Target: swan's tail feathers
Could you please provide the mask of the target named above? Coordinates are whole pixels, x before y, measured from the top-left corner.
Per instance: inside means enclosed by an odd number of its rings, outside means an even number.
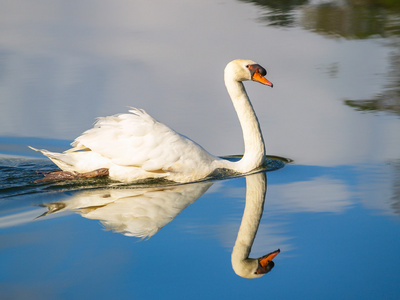
[[[73,164],[68,162],[67,160],[68,156],[62,153],[58,153],[47,151],[49,150],[41,149],[37,149],[33,147],[29,146],[27,146],[31,149],[35,151],[40,152],[47,157],[61,169],[65,171],[69,171],[72,169],[73,165]]]
[[[79,151],[90,151],[90,148],[87,147],[82,144],[78,143],[80,142],[76,140],[72,143],[71,144],[73,147],[63,152],[66,153],[71,153]]]

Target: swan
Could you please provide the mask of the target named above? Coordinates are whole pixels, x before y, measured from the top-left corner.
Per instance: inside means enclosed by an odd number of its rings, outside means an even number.
[[[262,215],[264,206],[266,189],[266,173],[257,173],[246,177],[246,202],[242,220],[231,256],[232,267],[237,275],[248,279],[258,278],[269,272],[274,266],[272,259],[280,253],[280,249],[276,250],[257,259],[249,258],[249,256],[259,225]]]
[[[272,83],[265,78],[267,72],[263,67],[251,60],[237,59],[228,63],[224,71],[224,79],[226,87],[238,116],[243,132],[245,151],[241,160],[234,162],[214,156],[196,143],[154,119],[142,109],[132,108],[128,113],[99,118],[94,127],[86,131],[71,144],[72,148],[62,153],[56,153],[41,149],[30,148],[43,154],[55,163],[63,171],[57,173],[54,179],[66,179],[109,175],[111,179],[127,183],[150,178],[162,178],[180,183],[197,181],[208,176],[218,169],[227,169],[240,174],[247,173],[263,165],[265,154],[265,147],[259,123],[242,81],[252,80],[273,87]],[[49,179],[53,178],[50,174]]]

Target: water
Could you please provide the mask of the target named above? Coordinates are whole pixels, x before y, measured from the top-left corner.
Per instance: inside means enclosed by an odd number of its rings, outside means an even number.
[[[153,3],[142,1],[45,1],[33,4],[28,1],[0,1],[0,298],[5,299],[68,299],[72,298],[131,299],[219,299],[223,298],[308,299],[398,299],[400,295],[399,279],[400,253],[400,139],[399,58],[400,14],[397,2],[351,1],[281,1],[277,2],[229,1],[168,1]],[[247,82],[246,87],[260,121],[269,154],[290,158],[293,162],[265,173],[202,182],[191,185],[162,187],[117,186],[107,180],[34,184],[37,170],[51,170],[55,166],[25,146],[63,151],[76,136],[92,126],[96,117],[125,112],[131,106],[143,108],[154,117],[196,141],[213,154],[228,155],[244,153],[238,121],[223,85],[223,67],[234,58],[250,58],[265,67],[274,89]],[[271,271],[260,279],[245,279],[235,273],[231,259],[242,217],[254,228],[259,226],[249,257],[257,258],[277,249],[281,250]],[[157,227],[133,226],[134,214],[149,210],[150,202],[163,217]],[[247,228],[244,236],[250,240],[253,233]],[[264,205],[262,219],[255,211]],[[261,196],[264,186],[266,190],[265,204]]]

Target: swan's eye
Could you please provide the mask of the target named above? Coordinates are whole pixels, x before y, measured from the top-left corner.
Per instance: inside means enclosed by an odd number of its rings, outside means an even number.
[[[249,68],[249,65],[246,65],[246,68]]]

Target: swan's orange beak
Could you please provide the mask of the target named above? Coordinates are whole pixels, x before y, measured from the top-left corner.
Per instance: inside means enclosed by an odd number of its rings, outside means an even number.
[[[250,71],[252,77],[250,78],[254,81],[273,87],[273,84],[268,80],[264,77],[267,73],[267,71],[261,66],[257,64],[251,64],[253,65],[248,65],[247,67]]]
[[[268,254],[264,256],[259,258],[258,261],[259,265],[255,273],[258,274],[264,274],[269,272],[274,266],[274,264],[272,260],[274,258],[280,253],[280,249],[277,250]]]
[[[273,84],[263,76],[262,76],[258,70],[257,70],[252,77],[252,80],[269,86],[272,87],[273,87]]]

